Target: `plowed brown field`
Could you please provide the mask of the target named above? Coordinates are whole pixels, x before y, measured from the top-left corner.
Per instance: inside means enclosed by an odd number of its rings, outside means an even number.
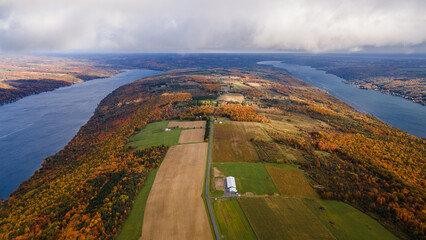
[[[227,93],[229,94],[225,94],[221,96],[220,96],[218,100],[220,101],[231,102],[238,102],[240,103],[244,101],[244,96],[241,94],[231,93]]]
[[[170,148],[165,158],[158,171],[147,201],[143,224],[142,235],[141,239],[213,239],[206,211],[203,200],[201,196],[203,188],[204,177],[206,165],[208,145],[207,143],[198,143],[194,144],[178,145]]]
[[[202,142],[204,141],[205,129],[190,129],[186,130],[182,130],[179,139],[179,143],[191,143]]]
[[[175,121],[173,122],[169,122],[168,127],[170,128],[174,127],[185,128],[205,128],[206,126],[206,121],[193,121],[179,122]]]

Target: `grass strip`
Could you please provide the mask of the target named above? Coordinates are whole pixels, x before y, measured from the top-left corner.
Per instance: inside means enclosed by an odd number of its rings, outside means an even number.
[[[131,210],[128,217],[123,225],[122,229],[118,235],[117,240],[138,240],[141,236],[142,233],[143,219],[146,205],[149,194],[155,179],[155,177],[159,168],[156,168],[150,172],[145,182],[145,184],[141,190],[138,194],[134,202]]]

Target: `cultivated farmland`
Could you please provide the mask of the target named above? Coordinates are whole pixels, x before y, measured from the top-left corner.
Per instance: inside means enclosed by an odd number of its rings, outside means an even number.
[[[174,129],[171,131],[164,131],[164,130],[170,122],[164,121],[156,122],[146,125],[146,127],[131,137],[130,140],[131,142],[126,145],[138,150],[139,150],[153,146],[164,145],[168,146],[172,146],[178,144],[179,138],[181,131],[180,129]]]
[[[179,138],[179,143],[189,143],[202,142],[204,141],[205,129],[189,129],[187,130],[182,130],[182,131]]]
[[[259,157],[253,144],[250,140],[259,140],[268,141],[270,140],[259,123],[247,122],[231,122],[228,124],[215,124],[214,129],[213,154],[213,162],[252,162],[259,161]]]
[[[157,174],[147,202],[145,213],[141,239],[212,239],[212,236],[206,211],[203,200],[201,196],[203,188],[208,143],[197,143],[193,144],[178,145],[170,148]]]
[[[328,228],[338,239],[349,240],[363,239],[376,240],[386,239],[389,240],[396,240],[397,238],[385,228],[372,218],[366,214],[347,204],[342,202],[329,200],[311,199],[305,199],[305,201],[310,208],[322,221]]]
[[[262,195],[274,193],[279,193],[273,182],[266,169],[264,164],[260,163],[215,163],[211,166],[216,168],[226,176],[234,176],[236,181],[237,189],[240,194],[243,194],[249,192],[258,195]]]
[[[303,175],[300,170],[291,168],[279,168],[271,166],[265,166],[275,185],[279,191],[283,195],[291,195],[311,197],[318,197],[317,193],[313,190]]]
[[[258,239],[298,239],[302,240],[309,239],[335,239],[329,231],[321,222],[305,205],[300,199],[294,198],[284,198],[280,196],[275,197],[251,197],[239,198],[238,200],[254,231]]]
[[[220,230],[222,240],[223,239],[246,239],[244,240],[257,239],[243,212],[236,199],[231,198],[229,199],[219,199],[212,201],[213,205],[214,212],[217,223]]]
[[[233,102],[238,102],[240,103],[244,101],[244,96],[241,94],[232,93],[228,93],[223,95],[218,98],[218,101]]]
[[[282,151],[280,146],[276,143],[271,141],[253,141],[254,145],[259,155],[260,160],[266,162],[272,163],[276,163],[281,161],[281,163],[288,162],[290,162],[290,159],[288,159],[287,155]]]
[[[182,122],[178,121],[173,121],[169,122],[167,127],[172,128],[176,127],[181,128],[205,128],[206,126],[206,121],[186,121]]]

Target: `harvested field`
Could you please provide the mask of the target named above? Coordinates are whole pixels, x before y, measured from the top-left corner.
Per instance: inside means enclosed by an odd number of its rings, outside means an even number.
[[[300,170],[291,168],[279,168],[271,166],[266,166],[266,168],[273,181],[279,192],[283,195],[290,195],[312,197],[318,197],[318,195],[312,188],[306,180]]]
[[[215,218],[221,234],[221,239],[242,239],[246,240],[253,239],[257,239],[243,212],[236,199],[232,198],[224,199],[218,199],[212,202]]]
[[[257,88],[261,88],[262,86],[262,84],[260,83],[252,82],[248,82],[246,83],[252,87]]]
[[[179,143],[189,143],[202,142],[204,141],[205,129],[203,128],[199,129],[194,129],[182,130],[179,139]]]
[[[250,139],[268,141],[270,140],[261,127],[262,124],[250,122],[230,122],[230,124],[215,124],[214,129],[213,154],[213,162],[252,162],[259,161],[259,157],[253,144]]]
[[[157,173],[153,186],[149,195],[144,216],[142,235],[141,239],[213,239],[208,218],[202,197],[205,169],[206,166],[208,143],[197,143],[195,144],[178,145],[170,148],[166,156]]]
[[[321,222],[306,206],[300,199],[294,198],[272,197],[244,197],[242,198],[238,198],[238,201],[254,231],[258,239],[298,239],[302,240],[309,239],[335,239],[325,226]]]
[[[171,128],[175,127],[182,128],[205,128],[206,126],[206,121],[187,121],[183,122],[173,121],[171,122],[169,122],[168,127]]]
[[[225,94],[219,97],[218,101],[233,102],[238,102],[240,103],[244,101],[244,96],[241,94],[231,93],[227,93],[229,94]]]

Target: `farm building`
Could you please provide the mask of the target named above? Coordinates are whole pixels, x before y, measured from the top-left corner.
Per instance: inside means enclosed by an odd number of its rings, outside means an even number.
[[[171,131],[173,130],[169,128],[165,128],[164,131]]]
[[[235,182],[235,178],[231,176],[227,176],[229,177],[226,177],[226,191],[232,193],[237,193],[236,183]]]

